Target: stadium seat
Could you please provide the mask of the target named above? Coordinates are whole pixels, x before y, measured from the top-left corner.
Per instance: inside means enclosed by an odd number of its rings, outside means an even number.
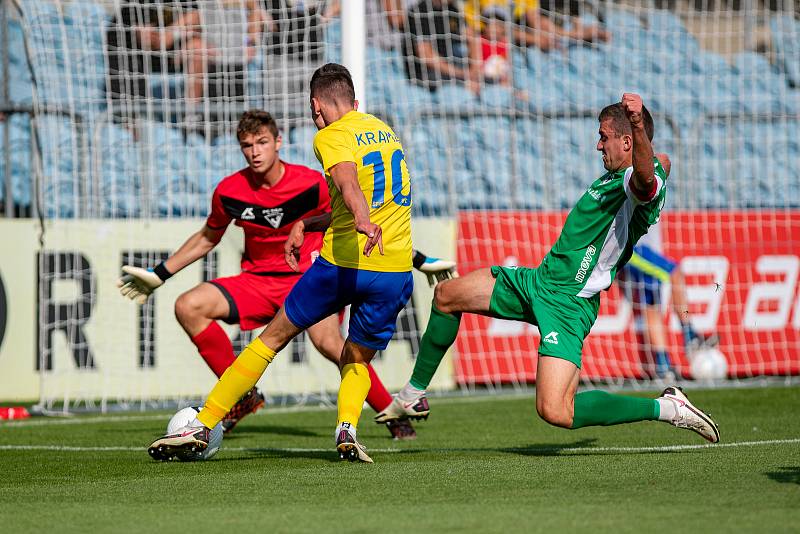
[[[342,43],[341,30],[341,23],[337,20],[331,20],[324,27],[325,59],[326,62],[333,62],[340,63],[342,60],[341,41]]]
[[[299,147],[313,147],[314,139],[318,131],[315,126],[296,126],[291,129],[288,136],[285,141]]]
[[[690,57],[692,71],[697,74],[703,74],[719,76],[731,73],[732,67],[724,57],[719,54],[709,51],[701,50],[694,54]]]
[[[545,194],[545,184],[547,177],[545,173],[545,164],[543,158],[532,153],[520,152],[517,156],[516,162],[517,168],[515,174],[517,178],[517,193],[515,201],[515,207],[522,209],[543,209],[548,208],[548,200]]]
[[[131,132],[115,124],[102,124],[95,128],[92,137],[94,143],[90,170],[93,184],[98,184],[99,189],[96,193],[102,204],[102,217],[131,217],[139,215],[141,206],[139,199],[141,188],[140,156],[139,145],[135,142]]]
[[[777,15],[771,20],[770,25],[773,48],[775,51],[777,64],[785,73],[792,86],[796,88],[800,88],[800,61],[797,60],[800,55],[800,21],[795,20],[791,15]]]
[[[79,130],[66,118],[53,115],[45,115],[37,117],[37,133],[41,147],[46,145],[49,149],[42,152],[42,211],[46,217],[72,218],[81,215],[80,211],[92,209],[86,198],[81,198],[80,194],[88,191],[88,172],[83,166],[86,162],[78,152],[73,140],[85,138],[89,132],[84,132],[79,137]]]
[[[70,2],[61,15],[54,3],[40,0],[31,0],[19,4],[28,22],[28,47],[37,85],[37,92],[42,103],[74,111],[83,115],[91,115],[101,112],[105,103],[104,90],[106,67],[103,43],[103,32],[105,28],[106,13],[102,6],[89,2]]]
[[[490,108],[498,108],[507,109],[515,107],[516,101],[514,97],[512,88],[499,85],[493,84],[491,85],[487,85],[482,88],[480,96],[482,104]]]
[[[453,82],[448,82],[439,87],[436,92],[436,97],[440,107],[444,108],[455,107],[476,106],[478,102],[477,97],[462,84]]]
[[[22,207],[29,207],[32,202],[32,194],[33,176],[31,163],[32,159],[30,122],[26,114],[13,114],[8,117],[9,129],[9,147],[10,167],[8,175],[12,185],[12,199],[15,204]],[[5,199],[5,186],[1,181],[6,172],[4,155],[0,153],[0,200]],[[5,147],[5,125],[0,121],[0,147]]]
[[[601,18],[607,28],[615,33],[623,29],[638,29],[642,28],[642,20],[639,15],[635,14],[630,11],[623,9],[610,8],[605,10]]]

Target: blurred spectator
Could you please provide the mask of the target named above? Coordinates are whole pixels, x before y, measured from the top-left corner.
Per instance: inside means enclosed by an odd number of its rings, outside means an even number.
[[[186,100],[186,122],[191,125],[201,121],[197,105],[202,97],[213,98],[217,97],[236,98],[244,95],[244,73],[246,64],[256,57],[262,34],[272,22],[269,15],[261,6],[260,0],[196,0],[192,1],[139,0],[122,3],[109,27],[107,34],[109,65],[109,77],[108,90],[112,98],[141,98],[178,97],[176,88],[168,84],[160,86],[153,74],[182,72],[185,76],[183,96]]]
[[[480,73],[479,34],[466,26],[463,15],[453,1],[445,0],[422,0],[408,11],[408,33],[403,42],[403,52],[406,62],[406,72],[411,81],[433,91],[445,80],[458,80],[464,82],[472,92],[477,93],[479,89],[478,81]]]
[[[124,1],[117,9],[115,15],[107,30],[107,53],[109,65],[107,91],[112,98],[119,99],[142,98],[151,96],[148,86],[149,75],[155,73],[173,73],[181,71],[181,62],[177,49],[180,44],[188,35],[187,28],[196,25],[198,21],[193,2],[153,0]]]
[[[263,0],[266,11],[273,22],[273,27],[266,40],[272,54],[290,58],[294,60],[317,61],[321,59],[324,52],[323,26],[324,22],[323,13],[328,11],[327,5],[332,6],[338,2],[319,0]]]
[[[322,0],[264,0],[267,12],[272,19],[274,28],[266,37],[267,53],[264,59],[266,71],[263,106],[275,116],[284,118],[291,117],[304,116],[308,105],[308,81],[325,54],[325,18],[326,2]]]
[[[482,27],[481,13],[487,9],[494,7],[506,8],[512,15],[515,23],[514,32],[514,40],[524,46],[535,46],[545,51],[559,47],[559,38],[564,38],[583,41],[606,41],[610,40],[610,34],[600,27],[583,25],[577,17],[569,16],[569,29],[554,22],[543,10],[539,0],[465,0],[464,11],[468,25],[475,31],[480,31]],[[563,2],[550,0],[546,2],[548,8],[562,7],[567,8],[578,7],[567,5]]]
[[[500,7],[490,7],[481,14],[485,21],[482,28],[480,40],[481,58],[481,73],[484,81],[491,83],[498,83],[504,85],[510,85],[511,62],[509,54],[509,36],[507,30],[507,22],[510,18],[510,12]]]
[[[201,97],[214,98],[218,97],[235,98],[244,96],[244,73],[247,64],[256,57],[265,31],[272,28],[272,19],[258,0],[195,0],[197,18],[191,19],[190,36],[184,44],[182,58],[187,76],[186,91],[187,117],[196,112],[196,106]]]
[[[386,50],[401,49],[408,10],[420,0],[365,0],[365,11],[367,35],[367,44],[376,45]],[[328,21],[341,15],[341,0],[334,0],[329,2],[324,16]]]

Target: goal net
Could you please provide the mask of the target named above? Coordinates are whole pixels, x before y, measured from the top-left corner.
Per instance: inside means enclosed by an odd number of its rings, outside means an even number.
[[[603,296],[599,317],[583,348],[582,381],[653,388],[670,371],[685,379],[737,379],[767,376],[789,377],[800,371],[800,144],[800,26],[797,2],[515,2],[366,0],[365,109],[385,119],[402,139],[413,180],[414,245],[430,255],[457,258],[461,275],[491,264],[537,266],[557,237],[567,213],[604,169],[596,147],[599,110],[630,92],[639,92],[656,120],[654,148],[670,155],[667,203],[657,229],[646,240],[676,266],[626,274],[628,297],[617,282]],[[9,369],[25,374],[13,396],[37,395],[46,406],[120,402],[150,403],[203,396],[215,380],[172,315],[175,298],[201,281],[238,272],[242,235],[233,225],[213,254],[175,276],[141,308],[120,297],[114,284],[123,263],[152,267],[203,225],[215,184],[244,165],[234,129],[242,110],[264,107],[277,118],[283,138],[282,159],[318,168],[311,146],[316,130],[307,115],[307,84],[313,70],[326,61],[342,61],[340,2],[276,0],[207,0],[162,2],[66,0],[5,1],[10,90],[2,141],[11,158],[3,158],[4,202],[29,217],[7,227],[26,262],[19,284],[5,292],[32,298],[9,317],[6,336],[28,362]],[[540,332],[529,324],[467,315],[458,340],[434,384],[436,389],[522,387],[534,383]],[[276,360],[261,385],[278,402],[322,400],[338,386],[338,372],[301,337]],[[391,390],[407,381],[433,293],[419,276],[413,298],[398,320],[398,335],[374,365]],[[702,338],[717,336],[721,362],[687,338],[682,321]],[[252,334],[226,327],[237,348]],[[689,311],[682,317],[675,303],[683,294]],[[673,291],[679,272],[686,290]]]

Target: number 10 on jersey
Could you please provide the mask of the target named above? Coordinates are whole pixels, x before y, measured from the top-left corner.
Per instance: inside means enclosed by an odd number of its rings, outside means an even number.
[[[411,195],[410,182],[403,183],[402,163],[405,159],[402,150],[398,149],[392,153],[391,160],[390,176],[391,188],[391,194],[393,202],[401,206],[411,206]],[[385,165],[381,151],[374,151],[365,155],[362,160],[362,166],[373,165],[373,172],[374,184],[372,197],[370,205],[373,210],[383,206],[386,187]],[[408,194],[403,196],[402,192],[404,186],[408,186]]]

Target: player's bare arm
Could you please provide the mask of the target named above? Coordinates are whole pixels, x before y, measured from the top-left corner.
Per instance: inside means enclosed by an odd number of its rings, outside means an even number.
[[[333,166],[328,170],[335,185],[342,195],[346,208],[354,216],[356,231],[367,236],[367,240],[363,251],[365,256],[369,257],[377,244],[380,254],[383,255],[382,230],[380,226],[371,222],[369,216],[369,208],[364,194],[359,185],[356,165],[352,162],[342,162]]]
[[[639,197],[648,197],[655,187],[655,168],[653,160],[654,152],[650,141],[645,130],[643,114],[643,102],[639,95],[632,93],[625,93],[622,98],[622,104],[628,116],[632,131],[632,158],[633,166],[632,187]]]
[[[125,264],[122,268],[124,274],[118,279],[117,284],[122,295],[142,305],[154,290],[162,285],[170,277],[207,254],[218,244],[226,229],[213,229],[205,225],[201,229],[188,238],[174,254],[153,269],[146,269]]]
[[[187,239],[165,262],[165,266],[170,273],[174,274],[208,254],[218,244],[225,232],[225,228],[219,229],[213,229],[206,225]]]

